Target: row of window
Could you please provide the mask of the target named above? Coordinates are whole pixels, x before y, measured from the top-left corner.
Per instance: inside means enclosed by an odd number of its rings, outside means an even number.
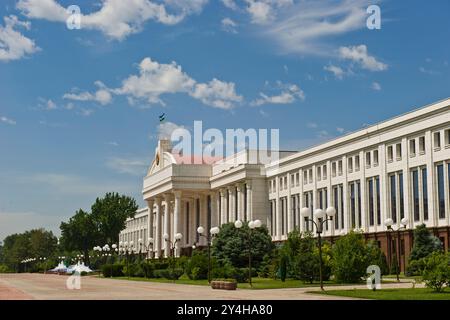
[[[351,228],[362,228],[362,199],[365,199],[368,226],[382,226],[381,189],[381,184],[379,175],[366,179],[365,192],[362,191],[361,180],[350,181],[347,186],[348,205],[347,210],[344,206],[344,188],[342,184],[332,186],[330,198],[332,204],[336,210],[334,221],[335,230],[344,229],[345,212],[348,216]],[[416,222],[429,220],[429,206],[428,175],[427,168],[424,166],[411,169],[409,173],[411,180],[411,203],[412,219]],[[282,234],[287,234],[287,214],[291,215],[294,227],[299,227],[302,222],[304,230],[312,230],[311,222],[304,222],[300,216],[300,208],[305,207],[311,208],[309,219],[313,219],[313,212],[315,207],[313,201],[313,191],[304,192],[302,197],[298,194],[291,195],[291,212],[288,212],[287,197],[281,197],[279,202],[281,213],[281,226]],[[405,217],[405,189],[403,171],[388,174],[388,210],[389,216],[396,223]],[[446,215],[446,202],[450,202],[450,162],[436,164],[435,168],[437,200],[437,210],[439,219],[444,219]],[[328,188],[317,189],[316,199],[318,208],[328,208]],[[276,233],[276,201],[272,200],[270,204],[269,228],[274,236]],[[328,230],[328,223],[324,226]]]

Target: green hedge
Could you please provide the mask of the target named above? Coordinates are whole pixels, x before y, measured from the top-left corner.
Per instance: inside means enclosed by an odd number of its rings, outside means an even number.
[[[116,264],[110,265],[112,264],[106,264],[102,266],[101,270],[104,277],[120,277],[125,275],[124,269],[125,269],[124,265],[120,264]]]

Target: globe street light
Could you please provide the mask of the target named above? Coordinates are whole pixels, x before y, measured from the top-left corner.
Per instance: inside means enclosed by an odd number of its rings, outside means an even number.
[[[399,277],[400,267],[400,254],[401,256],[400,249],[400,230],[406,230],[409,221],[405,216],[401,221],[401,226],[399,226],[395,231],[393,227],[394,223],[393,219],[389,218],[386,219],[384,223],[387,228],[388,233],[389,232],[395,232],[397,235],[397,248],[395,254],[395,258],[397,263],[396,268],[396,277],[398,282],[400,281]],[[389,251],[390,253],[392,248],[390,238],[388,235],[388,244],[390,249]]]
[[[219,233],[220,231],[219,227],[215,227],[211,228],[209,233],[205,234],[204,235],[205,230],[203,226],[199,226],[197,229],[197,233],[198,233],[200,237],[204,237],[205,238],[207,242],[208,254],[208,283],[212,282],[211,281],[211,252],[210,248],[212,244],[213,237]],[[195,249],[195,245],[194,244],[193,249]]]
[[[251,288],[252,286],[252,272],[251,268],[252,264],[252,235],[254,230],[261,227],[263,223],[259,220],[254,220],[256,221],[249,221],[248,224],[249,229],[247,233],[248,256],[249,260],[249,282]],[[243,222],[240,220],[236,220],[234,224],[235,228],[240,229],[243,227]]]
[[[316,233],[318,237],[319,261],[319,268],[320,286],[321,290],[324,290],[323,285],[323,280],[322,271],[323,265],[322,254],[322,250],[321,235],[323,231],[323,225],[328,221],[333,221],[333,217],[335,216],[336,212],[335,207],[328,207],[325,211],[319,208],[314,211],[314,217],[316,218],[317,222],[309,218],[310,212],[310,208],[302,208],[300,212],[302,217],[308,222],[312,222],[316,229]]]

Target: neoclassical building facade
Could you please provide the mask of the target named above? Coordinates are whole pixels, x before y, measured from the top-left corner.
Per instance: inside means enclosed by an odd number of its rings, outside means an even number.
[[[450,240],[450,99],[446,99],[335,139],[300,152],[280,152],[278,161],[264,164],[260,162],[256,151],[245,150],[225,159],[209,164],[191,164],[181,163],[180,158],[174,154],[169,140],[160,140],[156,149],[155,157],[143,184],[143,196],[149,207],[139,210],[134,219],[128,219],[126,229],[121,232],[120,241],[133,242],[135,247],[140,246],[140,238],[143,251],[151,250],[151,257],[160,257],[169,255],[176,233],[182,233],[182,239],[176,243],[175,255],[190,251],[192,245],[205,245],[205,239],[196,233],[197,226],[202,226],[206,229],[238,220],[247,221],[259,219],[267,226],[274,241],[283,241],[295,227],[301,231],[312,230],[312,224],[299,214],[302,208],[309,208],[313,219],[313,211],[318,208],[325,209],[331,206],[336,209],[336,216],[324,226],[323,236],[332,241],[351,230],[361,230],[366,238],[376,240],[390,261],[395,253],[403,270],[413,243],[413,229],[424,222],[440,240],[448,251]],[[393,229],[401,228],[400,234],[388,232],[384,222],[389,218],[393,219]],[[408,220],[406,226],[401,226],[404,218]],[[153,244],[148,242],[151,237]]]

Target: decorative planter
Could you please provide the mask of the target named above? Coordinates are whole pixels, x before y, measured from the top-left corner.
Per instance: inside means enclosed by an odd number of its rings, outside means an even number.
[[[232,290],[236,290],[237,288],[237,284],[236,282],[226,281],[211,281],[211,285],[212,289]]]

